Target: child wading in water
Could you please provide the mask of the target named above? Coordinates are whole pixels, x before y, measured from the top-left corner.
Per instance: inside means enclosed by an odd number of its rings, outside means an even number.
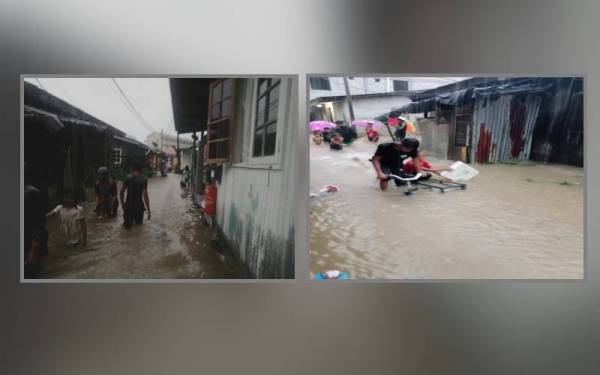
[[[85,246],[87,242],[87,230],[83,208],[76,204],[72,192],[68,191],[63,194],[63,204],[56,207],[51,211],[47,213],[47,217],[58,215],[60,222],[60,226],[63,231],[66,241],[66,245],[74,246],[79,244],[80,245]]]
[[[95,187],[96,201],[96,207],[95,211],[98,217],[113,218],[116,216],[118,208],[117,187],[116,182],[113,176],[109,174],[107,167],[100,167],[97,172],[98,176]]]

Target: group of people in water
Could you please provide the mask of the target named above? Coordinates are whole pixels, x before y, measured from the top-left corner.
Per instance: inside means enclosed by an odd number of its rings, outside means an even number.
[[[58,205],[47,213],[45,209],[45,200],[40,190],[32,183],[25,164],[24,219],[25,240],[24,247],[25,278],[37,278],[41,259],[48,253],[48,240],[47,219],[56,215],[59,227],[64,237],[66,246],[87,246],[87,228],[85,210],[77,201],[75,192],[71,189],[63,189],[62,194],[62,204]],[[118,191],[116,179],[109,172],[108,168],[102,167],[98,169],[94,190],[96,205],[94,211],[98,219],[107,219],[116,218],[119,206],[119,201],[123,211],[123,227],[128,230],[135,224],[142,224],[144,219],[144,213],[147,213],[147,219],[151,218],[147,180],[143,173],[143,167],[142,163],[135,163],[131,174],[126,177]]]
[[[373,156],[369,160],[373,166],[381,191],[386,191],[389,186],[389,182],[393,181],[396,186],[401,186],[407,183],[404,179],[416,178],[422,181],[432,178],[434,174],[443,179],[441,172],[452,169],[441,167],[434,167],[426,158],[426,154],[420,151],[420,143],[417,138],[407,137],[407,126],[403,119],[397,118],[395,127],[391,142],[378,144]],[[334,141],[335,137],[341,138],[338,125],[335,129],[313,132],[313,141],[316,145],[320,145],[324,142],[329,142],[331,150],[341,150],[344,142],[342,138],[338,149],[338,141]],[[328,270],[314,274],[315,280],[350,279],[350,274],[337,270]],[[334,185],[326,185],[320,190],[310,194],[311,199],[326,196],[339,191],[338,187]],[[366,125],[365,134],[367,140],[372,143],[379,143],[379,134],[373,125]],[[356,135],[352,140],[356,139]]]
[[[440,167],[435,167],[426,159],[426,155],[419,150],[420,144],[418,138],[406,137],[407,127],[403,119],[397,118],[392,141],[378,145],[374,154],[369,160],[373,165],[381,191],[387,191],[390,180],[393,180],[396,186],[405,185],[405,181],[394,176],[408,179],[420,175],[418,179],[423,180],[430,179],[434,173],[438,175],[442,172],[451,169]],[[342,150],[345,145],[349,145],[357,138],[356,131],[352,126],[345,125],[341,122],[336,122],[336,128],[313,132],[313,142],[318,145],[327,142],[332,150]],[[365,134],[368,141],[374,143],[379,142],[379,134],[371,124],[365,127]],[[348,138],[342,136],[348,133]]]
[[[325,129],[321,131],[313,131],[313,142],[318,145],[325,143],[328,143],[331,150],[338,151],[343,149],[345,145],[351,144],[358,136],[356,130],[353,126],[346,125],[343,121],[336,121],[336,127],[331,129]]]

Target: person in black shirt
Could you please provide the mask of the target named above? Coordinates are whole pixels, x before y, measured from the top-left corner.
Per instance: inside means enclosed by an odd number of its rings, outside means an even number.
[[[331,133],[329,129],[324,129],[322,133],[323,141],[327,143],[329,143],[331,139]]]
[[[344,125],[341,134],[344,139],[344,143],[348,145],[353,143],[354,141],[357,137],[357,133],[356,131],[352,126]]]
[[[330,141],[330,150],[338,150],[338,151],[343,149],[344,139],[339,133],[334,133]]]
[[[412,138],[405,138],[404,140],[391,143],[386,143],[380,144],[371,160],[374,166],[380,185],[382,191],[387,190],[389,180],[392,179],[387,175],[392,174],[400,176],[406,175],[402,168],[405,160],[412,158],[414,162],[413,167],[417,174],[420,172],[420,165],[418,157],[419,140]],[[398,186],[402,184],[401,180],[394,179],[395,184]]]
[[[334,129],[335,133],[339,134],[343,139],[344,144],[348,145],[353,143],[354,141],[357,137],[357,133],[355,129],[351,126],[347,125],[342,121],[336,121],[336,123],[337,127]]]
[[[130,229],[133,223],[142,224],[144,211],[147,210],[147,215],[148,221],[151,217],[151,213],[149,205],[149,200],[147,188],[147,180],[142,174],[142,168],[141,164],[136,164],[133,169],[133,173],[127,177],[124,181],[120,191],[120,198],[124,213],[124,226],[126,229]],[[124,196],[126,190],[127,192],[127,198],[125,201]]]

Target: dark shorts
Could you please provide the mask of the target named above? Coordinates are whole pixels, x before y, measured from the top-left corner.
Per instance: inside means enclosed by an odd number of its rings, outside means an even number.
[[[108,217],[112,217],[116,216],[116,210],[114,206],[114,200],[112,195],[108,195],[110,196],[101,196],[99,200],[100,201],[96,207],[95,212],[99,215],[103,215]]]
[[[335,150],[342,150],[343,148],[344,147],[338,144],[330,144],[330,149]]]
[[[385,175],[392,174],[402,177],[410,177],[404,171],[399,168],[382,165],[382,170]],[[388,182],[391,178],[394,182],[396,186],[401,186],[406,184],[406,181],[403,181],[395,178],[389,177]]]
[[[127,203],[124,212],[124,225],[126,229],[130,229],[133,223],[138,224],[143,224],[144,213],[145,209],[144,209],[143,205],[128,206]]]

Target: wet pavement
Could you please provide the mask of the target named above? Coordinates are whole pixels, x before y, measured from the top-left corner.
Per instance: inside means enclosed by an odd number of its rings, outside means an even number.
[[[316,191],[326,184],[338,185],[340,192],[311,200],[310,215],[311,274],[328,269],[336,269],[348,272],[352,278],[389,279],[424,279],[499,278],[524,279],[583,278],[583,169],[564,165],[544,165],[532,163],[523,165],[495,164],[474,164],[481,173],[468,182],[467,190],[454,190],[445,192],[420,190],[410,197],[391,184],[387,192],[380,192],[372,165],[368,160],[374,152],[376,146],[360,138],[355,144],[339,152],[330,151],[328,147],[311,144],[311,191]],[[448,166],[451,162],[428,158],[435,165]]]
[[[49,252],[41,278],[92,278],[96,279],[159,278],[232,278],[247,277],[242,267],[215,241],[212,232],[201,221],[198,208],[193,205],[191,198],[179,185],[180,175],[170,174],[166,177],[154,177],[149,179],[149,194],[152,216],[149,222],[144,215],[144,223],[127,231],[122,226],[122,211],[120,207],[117,219],[97,219],[93,213],[94,205],[89,202],[84,204],[88,229],[88,244],[84,247],[66,247],[55,218],[49,219]]]

